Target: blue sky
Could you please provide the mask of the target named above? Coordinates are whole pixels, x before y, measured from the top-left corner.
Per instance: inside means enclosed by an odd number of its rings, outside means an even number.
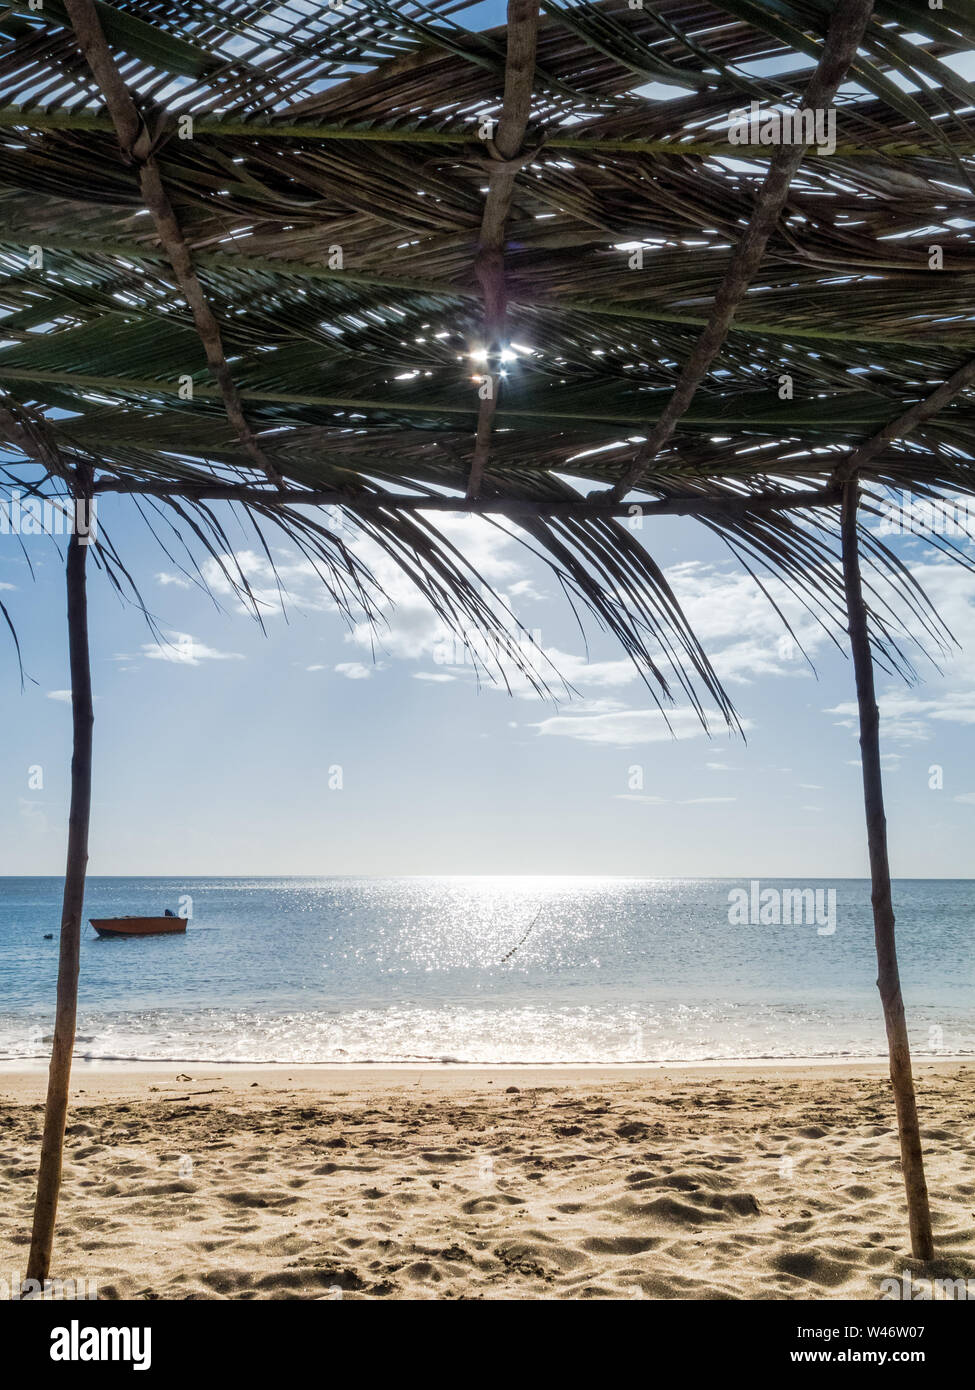
[[[516,684],[514,696],[473,681],[470,667],[456,663],[436,620],[395,573],[384,576],[398,600],[373,656],[366,627],[349,632],[318,584],[292,555],[277,556],[291,594],[285,622],[259,557],[246,562],[256,585],[267,588],[266,636],[219,587],[223,612],[182,580],[137,520],[131,500],[107,499],[99,513],[174,646],[158,647],[137,610],[123,606],[97,571],[90,580],[96,751],[91,860],[92,873],[541,873],[861,875],[865,867],[850,665],[794,606],[789,609],[817,667],[818,679],[788,642],[769,604],[702,527],[686,519],[660,518],[646,524],[642,538],[665,567],[747,724],[747,740],[700,733],[690,713],[678,704],[672,739],[624,657],[596,633],[587,659],[571,614],[548,574],[524,549],[480,519],[448,518],[445,522],[580,692],[556,707]],[[0,873],[59,873],[63,863],[70,729],[62,572],[51,540],[25,537],[37,574],[33,581],[13,538],[0,535],[0,586],[19,631],[30,681],[22,694],[10,644],[0,694],[7,737],[0,753]],[[882,680],[892,855],[902,876],[966,876],[975,804],[975,646],[970,643],[939,675],[913,690]],[[972,636],[975,578],[911,540],[898,540],[961,640]],[[929,788],[931,766],[943,768],[943,788]]]

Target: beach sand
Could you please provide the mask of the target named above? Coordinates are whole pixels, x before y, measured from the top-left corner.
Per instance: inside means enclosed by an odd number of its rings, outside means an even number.
[[[882,1065],[723,1069],[270,1070],[172,1065],[137,1071],[76,1069],[53,1275],[96,1280],[100,1298],[184,1298],[877,1299],[882,1278],[924,1270],[910,1258],[890,1088]],[[919,1096],[939,1258],[934,1274],[975,1277],[975,1065],[946,1061],[918,1067]],[[8,1281],[25,1270],[46,1075],[0,1072],[0,1273]]]

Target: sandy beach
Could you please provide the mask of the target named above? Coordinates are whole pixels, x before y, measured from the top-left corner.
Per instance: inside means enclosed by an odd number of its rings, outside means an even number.
[[[877,1299],[881,1280],[911,1268],[891,1097],[883,1065],[715,1069],[259,1070],[212,1067],[77,1070],[53,1274],[95,1280],[101,1298]],[[918,1066],[919,1096],[939,1259],[934,1273],[957,1278],[975,1276],[975,1065],[944,1062]],[[36,1071],[0,1073],[0,1267],[7,1278],[24,1272],[46,1076]]]

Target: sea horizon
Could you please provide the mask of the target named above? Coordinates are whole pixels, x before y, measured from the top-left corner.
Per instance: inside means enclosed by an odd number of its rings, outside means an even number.
[[[300,879],[406,879],[429,878],[445,879],[468,878],[499,879],[616,879],[642,881],[746,881],[757,878],[773,882],[869,882],[869,875],[852,875],[746,872],[739,875],[717,874],[626,874],[596,871],[527,873],[521,872],[468,873],[462,872],[371,873],[367,874],[334,872],[308,873],[259,873],[232,872],[182,874],[163,873],[89,874],[88,879],[158,880],[246,879],[259,880]],[[892,880],[892,884],[918,882],[975,882],[975,875],[900,875]],[[0,874],[0,880],[34,879],[63,881],[63,873],[39,874]]]

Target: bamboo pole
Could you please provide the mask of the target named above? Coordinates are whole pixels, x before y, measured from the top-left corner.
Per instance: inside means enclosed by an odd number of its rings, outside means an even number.
[[[67,603],[73,731],[73,744],[67,857],[63,897],[56,1009],[41,1152],[27,1278],[44,1282],[49,1272],[61,1180],[64,1140],[76,1022],[81,931],[88,848],[91,790],[93,713],[88,635],[86,579],[87,546],[76,527],[69,541],[66,569]]]
[[[883,1006],[913,1254],[918,1260],[929,1261],[935,1255],[912,1071],[909,1042],[897,960],[879,738],[879,712],[876,699],[867,610],[863,593],[857,532],[858,482],[853,478],[845,484],[841,524],[843,573],[858,702],[864,801],[871,876],[875,942],[878,965],[878,986]]]

